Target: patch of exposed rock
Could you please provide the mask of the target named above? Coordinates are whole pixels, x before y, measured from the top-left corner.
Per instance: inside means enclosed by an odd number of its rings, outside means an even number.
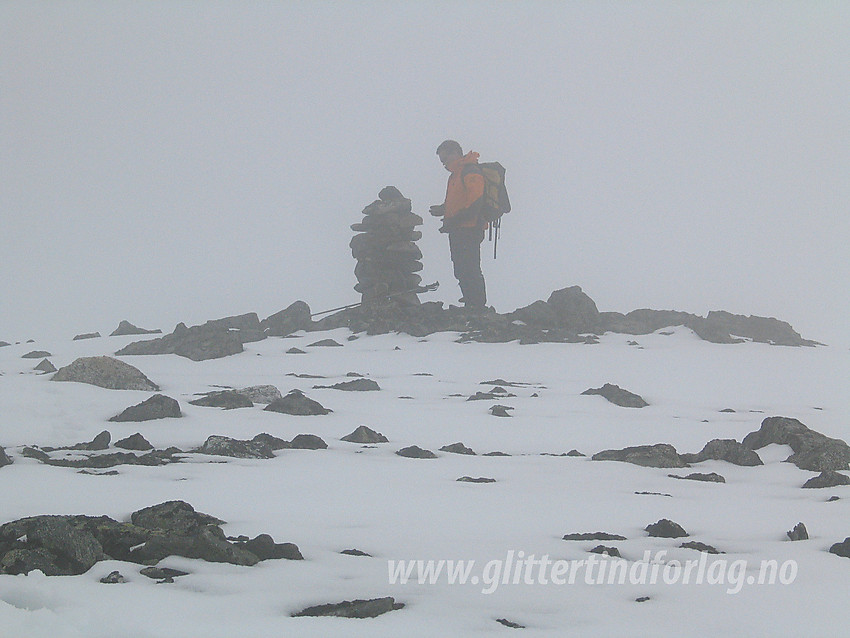
[[[276,386],[272,385],[257,385],[239,389],[238,388],[237,392],[247,397],[254,403],[269,404],[278,399],[282,398],[282,394]]]
[[[726,483],[726,479],[721,475],[713,472],[711,473],[692,473],[685,476],[681,476],[672,474],[668,474],[668,477],[676,479],[687,480],[692,480],[706,482]]]
[[[755,450],[773,443],[790,446],[794,453],[785,460],[796,465],[801,469],[818,472],[850,469],[850,447],[844,440],[831,438],[812,430],[796,419],[785,417],[767,417],[762,423],[760,429],[747,435],[743,441],[743,446]]]
[[[805,524],[800,522],[791,530],[786,532],[786,534],[791,541],[809,540],[809,536]]]
[[[260,339],[262,335],[256,315],[252,313],[249,318],[237,317],[211,321],[199,326],[188,327],[181,322],[171,334],[158,338],[134,342],[119,350],[115,355],[149,355],[174,354],[196,361],[201,361],[229,356],[243,352],[243,343]],[[234,326],[245,326],[244,330]]]
[[[808,489],[814,489],[827,488],[846,485],[850,485],[850,477],[835,471],[825,471],[816,476],[806,481],[802,487]]]
[[[371,599],[361,599],[311,606],[292,614],[293,617],[316,616],[354,618],[373,618],[394,610],[398,610],[404,607],[404,603],[396,603],[394,598],[390,597]]]
[[[89,333],[79,334],[73,337],[73,341],[86,340],[95,338],[99,338],[102,336],[98,331],[93,333]]]
[[[409,446],[401,449],[396,452],[397,455],[408,458],[423,459],[434,459],[438,457],[432,451],[415,446]]]
[[[154,449],[154,446],[138,432],[130,436],[115,442],[115,446],[124,449],[139,451],[146,451]]]
[[[514,416],[509,413],[510,410],[514,410],[514,407],[497,404],[490,407],[489,411],[491,415],[498,417],[510,417]]]
[[[386,436],[371,429],[364,425],[361,425],[352,432],[341,439],[343,441],[362,444],[368,444],[385,443],[389,441]]]
[[[667,444],[656,444],[627,447],[617,450],[607,450],[599,452],[590,458],[594,461],[602,461],[609,460],[626,462],[646,467],[665,468],[681,468],[689,466],[681,459],[674,446]]]
[[[333,412],[316,401],[306,396],[301,390],[294,389],[282,398],[274,401],[264,408],[265,411],[270,411],[293,415],[325,415]]]
[[[378,383],[371,379],[360,378],[350,381],[342,382],[331,385],[316,385],[312,387],[315,389],[332,389],[346,391],[377,391],[381,389]]]
[[[182,415],[179,404],[176,400],[167,396],[161,394],[157,394],[138,404],[127,408],[119,414],[108,419],[114,422],[139,422],[167,418],[180,418]]]
[[[327,449],[328,447],[325,441],[316,435],[308,434],[299,434],[294,437],[290,443],[290,447],[293,449],[301,449],[312,450]]]
[[[196,452],[202,454],[250,459],[269,459],[275,457],[272,449],[264,442],[260,440],[240,440],[218,435],[211,435],[205,442]]]
[[[466,446],[461,442],[458,442],[453,444],[444,446],[439,449],[441,451],[457,454],[466,455],[475,455],[475,452],[470,448]]]
[[[253,407],[253,402],[245,395],[239,392],[232,390],[208,392],[204,397],[188,402],[192,405],[207,407],[216,407],[226,409],[235,409],[240,408]]]
[[[725,553],[712,546],[701,542],[695,541],[691,541],[680,544],[680,548],[688,549],[692,549],[697,551],[706,553],[711,554],[720,554]]]
[[[35,350],[25,354],[20,357],[26,359],[31,359],[44,358],[54,356],[50,352],[41,350]]]
[[[161,329],[149,330],[140,328],[125,320],[122,320],[114,331],[109,336],[126,336],[152,334],[161,334]]]
[[[0,526],[0,572],[8,574],[25,574],[37,569],[48,575],[70,575],[84,573],[100,560],[119,560],[151,565],[169,556],[175,555],[215,562],[224,562],[240,565],[253,565],[267,557],[272,558],[281,551],[264,552],[263,558],[246,548],[253,542],[231,543],[220,528],[224,521],[196,511],[186,502],[172,501],[137,511],[131,515],[131,522],[120,522],[106,516],[35,516],[17,520]],[[279,547],[267,538],[254,542],[253,547]],[[291,554],[293,549],[287,547],[285,551]]]
[[[293,303],[285,309],[278,312],[265,319],[261,323],[261,327],[267,336],[287,336],[295,332],[302,330],[307,330],[311,327],[312,323],[311,313],[309,305],[305,302],[300,300]]]
[[[672,538],[687,537],[689,535],[682,526],[668,519],[661,519],[655,523],[648,525],[645,529],[651,537]]]
[[[640,408],[647,407],[649,404],[640,396],[613,384],[607,383],[599,388],[591,388],[582,392],[582,395],[600,395],[610,402],[622,407],[635,408]]]
[[[562,540],[571,541],[587,541],[591,540],[598,541],[622,541],[627,540],[626,537],[620,535],[603,532],[593,532],[591,533],[573,533],[564,535]]]
[[[720,460],[741,466],[756,466],[763,465],[761,458],[754,450],[733,439],[714,439],[706,444],[698,454],[684,454],[680,455],[683,461],[687,463],[697,463],[709,460]]]
[[[36,366],[35,366],[34,370],[47,374],[48,373],[52,373],[57,371],[57,369],[46,357]]]
[[[4,467],[13,463],[12,459],[8,456],[4,448],[0,446],[0,467]]]
[[[842,542],[833,544],[830,548],[829,552],[842,557],[850,558],[850,537],[848,537]]]
[[[159,387],[150,380],[138,369],[122,361],[106,356],[79,358],[69,365],[61,368],[51,377],[51,381],[64,382],[76,382],[85,383],[108,389],[158,391]]]
[[[23,447],[21,454],[27,458],[34,458],[48,465],[62,467],[100,469],[110,468],[120,465],[158,466],[180,461],[180,457],[174,456],[183,452],[177,448],[170,448],[163,450],[154,450],[146,454],[139,455],[128,452],[120,452],[85,455],[83,459],[78,456],[73,458],[57,457],[51,456],[48,451],[50,448],[41,449],[36,447]]]

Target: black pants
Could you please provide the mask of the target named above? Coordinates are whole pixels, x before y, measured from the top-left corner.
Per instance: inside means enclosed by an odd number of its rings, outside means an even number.
[[[466,306],[484,307],[486,303],[485,281],[481,270],[480,259],[480,247],[484,237],[484,230],[479,228],[459,228],[449,232],[449,239],[450,253],[454,268],[454,274],[458,281],[463,297]]]

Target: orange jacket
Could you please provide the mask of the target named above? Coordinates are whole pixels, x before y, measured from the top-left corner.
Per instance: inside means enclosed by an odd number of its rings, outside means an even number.
[[[477,168],[479,153],[471,151],[448,166],[450,173],[447,186],[444,221],[456,227],[475,227],[481,225],[477,210],[473,205],[477,203],[483,195],[485,183],[484,177]],[[449,221],[459,213],[460,217],[454,222]]]

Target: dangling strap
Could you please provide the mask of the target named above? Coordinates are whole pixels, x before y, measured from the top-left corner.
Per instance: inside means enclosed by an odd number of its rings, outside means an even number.
[[[498,240],[500,232],[500,219],[498,219],[492,223],[491,231],[491,235],[494,240],[494,250],[493,257],[495,261],[497,254],[497,248]]]

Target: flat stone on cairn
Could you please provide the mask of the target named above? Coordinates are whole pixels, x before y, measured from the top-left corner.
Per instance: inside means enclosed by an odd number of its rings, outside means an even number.
[[[416,273],[422,270],[422,253],[415,243],[422,235],[414,228],[423,224],[422,218],[411,211],[411,202],[394,186],[386,186],[378,195],[379,199],[367,206],[363,211],[364,219],[350,227],[357,233],[350,243],[353,257],[358,261],[354,271],[358,281],[354,288],[361,293],[363,303],[415,288],[421,283],[421,276]],[[415,304],[420,303],[416,293],[402,295],[398,295],[395,299]]]

